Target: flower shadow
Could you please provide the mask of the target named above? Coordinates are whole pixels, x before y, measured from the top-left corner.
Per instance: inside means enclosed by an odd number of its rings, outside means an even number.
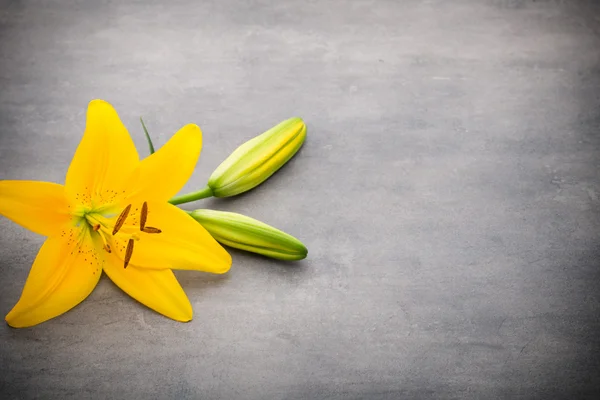
[[[307,274],[310,273],[309,260],[287,261],[270,258],[262,255],[228,247],[225,248],[229,251],[233,258],[233,268],[239,269],[243,269],[245,276],[254,272],[262,275],[266,273],[273,276],[287,280],[299,280]]]

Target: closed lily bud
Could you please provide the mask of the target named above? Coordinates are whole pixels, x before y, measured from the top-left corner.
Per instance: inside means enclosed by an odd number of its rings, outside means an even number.
[[[300,260],[305,258],[308,252],[306,248],[299,240],[288,234],[264,223],[249,217],[235,213],[202,209],[190,212],[191,216],[197,221],[219,242],[228,246],[282,260]]]
[[[269,130],[238,147],[213,173],[208,181],[208,185],[215,197],[228,197],[242,193],[255,187],[267,179],[287,162],[301,147],[306,137],[306,126],[300,118],[295,117],[282,122]]]

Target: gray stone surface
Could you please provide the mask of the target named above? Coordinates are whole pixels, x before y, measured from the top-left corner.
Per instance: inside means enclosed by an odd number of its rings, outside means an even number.
[[[600,389],[599,369],[600,253],[598,244],[600,181],[600,9],[594,1],[465,0],[461,1],[211,1],[1,1],[0,18],[0,179],[62,180],[83,131],[86,104],[95,97],[113,102],[143,154],[147,151],[137,118],[142,114],[159,146],[184,123],[197,122],[204,130],[205,146],[197,169],[185,190],[202,187],[213,169],[241,142],[294,114],[306,119],[309,137],[297,157],[260,188],[231,200],[210,200],[188,206],[239,211],[288,231],[308,244],[309,256],[305,261],[287,264],[232,250],[234,266],[226,277],[190,272],[177,274],[195,309],[195,319],[187,325],[173,322],[136,303],[104,277],[92,295],[69,313],[31,329],[16,330],[0,325],[0,391],[2,399],[54,398],[59,399],[383,399],[594,398]],[[31,264],[43,239],[1,218],[0,223],[0,311],[4,316],[17,301]]]

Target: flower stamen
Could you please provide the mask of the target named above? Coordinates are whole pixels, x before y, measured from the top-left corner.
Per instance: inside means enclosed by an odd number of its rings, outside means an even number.
[[[124,268],[127,268],[131,260],[135,241],[140,241],[141,235],[137,232],[137,227],[127,223],[128,218],[131,214],[132,204],[128,204],[123,210],[117,218],[112,229],[112,236],[117,236],[117,234],[125,240],[127,240],[127,245],[123,259],[124,263]],[[111,221],[101,214],[95,213],[87,213],[86,217],[94,232],[98,233],[103,243],[102,249],[108,253],[112,253],[111,240]],[[148,217],[148,206],[147,202],[143,202],[139,216],[140,220],[139,230],[144,233],[153,234],[159,234],[163,231],[158,228],[146,225]],[[135,216],[132,218],[135,220]]]
[[[128,268],[127,267],[132,256],[134,244],[134,239],[129,239],[127,247],[126,252],[124,259],[124,268]]]
[[[147,218],[148,212],[148,207],[147,202],[144,202],[142,206],[140,218],[140,230],[143,231],[144,231],[145,226]]]
[[[130,204],[122,211],[117,220],[113,229],[112,233],[113,237],[120,229],[123,225],[128,215],[131,208],[131,204]]]

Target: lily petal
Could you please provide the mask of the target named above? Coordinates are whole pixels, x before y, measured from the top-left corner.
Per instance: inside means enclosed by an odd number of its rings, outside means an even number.
[[[77,149],[66,176],[66,190],[73,197],[78,196],[77,201],[89,204],[91,195],[104,201],[109,202],[117,196],[123,195],[123,191],[132,173],[139,164],[139,159],[134,143],[113,107],[108,103],[102,100],[93,100],[88,107],[85,133]]]
[[[86,298],[93,290],[97,284],[101,274],[104,260],[98,258],[95,254],[92,241],[89,237],[80,239],[76,244],[77,239],[66,239],[60,236],[47,239],[41,248],[35,260],[28,277],[20,299],[5,318],[10,327],[19,328],[32,326],[62,314],[74,307]]]
[[[154,234],[140,232],[139,227],[136,228],[140,236],[140,240],[135,242],[131,263],[145,269],[172,269],[195,270],[219,274],[223,274],[230,269],[232,261],[231,257],[223,247],[207,232],[205,228],[185,212],[177,207],[167,203],[149,202],[146,226],[157,228],[162,232]],[[113,238],[115,253],[120,259],[124,259],[127,246],[127,239],[120,238],[118,234]],[[130,213],[130,217],[133,222],[139,222],[139,211],[134,210]]]
[[[68,222],[70,218],[64,186],[54,183],[31,181],[17,181],[1,180],[0,185],[0,215],[3,215],[14,222],[36,233],[46,236],[51,236],[59,232],[62,226]]]
[[[114,262],[106,264],[104,271],[115,284],[130,296],[148,307],[161,314],[177,321],[186,322],[190,321],[193,316],[193,310],[188,298],[178,282],[172,271],[168,269],[158,270],[151,270],[139,269],[134,265],[130,265],[126,268],[118,261],[116,257],[113,257]]]
[[[193,172],[202,148],[202,132],[196,124],[188,124],[175,133],[168,142],[153,154],[141,161],[137,174],[134,174],[133,181],[134,193],[129,197],[128,202],[145,201],[152,201],[165,202],[179,192],[189,179]]]

